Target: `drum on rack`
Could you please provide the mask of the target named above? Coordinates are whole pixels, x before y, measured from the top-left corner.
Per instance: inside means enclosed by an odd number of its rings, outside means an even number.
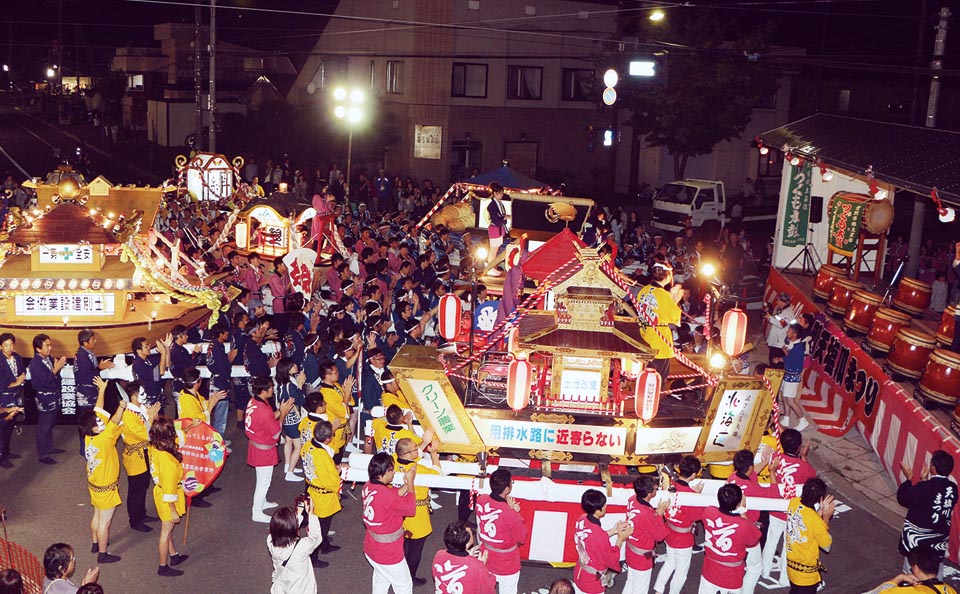
[[[886,364],[893,372],[913,380],[921,379],[930,355],[936,349],[935,336],[905,327],[899,330],[896,336]]]
[[[910,326],[911,319],[909,315],[894,309],[886,307],[878,307],[864,344],[873,351],[885,354],[891,350],[896,335],[901,328]]]
[[[875,315],[882,305],[882,296],[865,290],[861,290],[854,292],[844,316],[843,325],[847,330],[862,334],[868,333]]]
[[[960,399],[960,354],[944,349],[936,349],[929,357],[929,361],[918,386],[918,390],[923,398],[944,405],[956,405]]]
[[[843,317],[855,292],[864,289],[863,284],[847,279],[841,278],[835,280],[833,285],[828,303],[826,307],[827,311],[836,317]]]
[[[942,315],[940,323],[937,328],[936,337],[939,347],[948,346],[952,345],[955,331],[955,320],[956,308],[952,305],[948,305]]]
[[[892,303],[894,307],[908,313],[918,315],[924,313],[930,304],[932,293],[932,288],[930,284],[915,279],[904,277],[900,282]]]
[[[815,278],[812,291],[814,299],[826,301],[830,298],[831,291],[836,280],[847,277],[845,269],[835,265],[829,264],[824,264],[820,269]]]

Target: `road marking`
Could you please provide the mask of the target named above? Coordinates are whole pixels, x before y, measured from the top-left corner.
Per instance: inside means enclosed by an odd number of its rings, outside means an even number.
[[[14,164],[19,171],[21,171],[26,178],[32,179],[32,176],[15,160],[7,152],[0,144],[0,151],[10,162]]]
[[[22,124],[16,121],[12,118],[8,116],[4,116],[4,117],[25,130],[30,134],[51,148],[55,149],[59,148],[53,144],[52,144],[45,139],[38,135],[28,128]]]

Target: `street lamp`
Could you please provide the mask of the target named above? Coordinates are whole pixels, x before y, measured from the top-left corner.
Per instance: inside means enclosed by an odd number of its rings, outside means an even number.
[[[47,78],[54,78],[55,74],[56,74],[53,68],[52,67],[48,67],[46,71],[46,74]]]
[[[650,13],[649,17],[648,17],[650,21],[657,22],[664,20],[665,16],[664,10],[656,9]]]
[[[335,103],[333,112],[336,119],[347,121],[348,131],[348,150],[346,170],[346,183],[348,192],[351,182],[352,148],[352,137],[354,125],[360,123],[365,115],[361,107],[366,98],[363,90],[357,89],[348,90],[342,87],[338,87],[333,90],[332,96]]]

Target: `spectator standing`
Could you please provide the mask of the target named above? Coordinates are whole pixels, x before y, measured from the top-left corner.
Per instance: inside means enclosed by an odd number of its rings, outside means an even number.
[[[787,515],[786,548],[787,572],[791,586],[790,594],[816,594],[821,583],[819,553],[820,549],[829,552],[833,540],[829,532],[829,522],[835,510],[834,498],[827,494],[827,488],[822,479],[814,477],[809,479],[804,483],[801,496],[792,498],[788,506]]]
[[[61,385],[60,372],[66,363],[66,356],[54,360],[52,356],[52,341],[47,334],[37,334],[33,340],[34,356],[30,362],[31,383],[35,393],[38,415],[36,438],[36,448],[40,462],[48,465],[57,463],[51,454],[64,452],[53,447],[53,428],[55,424],[61,396]]]
[[[779,294],[773,303],[767,306],[764,318],[767,326],[766,337],[766,342],[768,346],[768,366],[775,368],[784,368],[784,353],[783,348],[786,343],[787,327],[796,321],[796,315],[790,304],[791,297],[789,293],[784,292]]]
[[[752,203],[756,194],[756,189],[753,180],[748,176],[741,187],[741,202],[745,204]]]
[[[46,549],[43,559],[44,572],[43,589],[43,594],[76,594],[79,588],[71,580],[76,570],[75,551],[70,545],[63,543],[56,543]],[[95,583],[99,576],[99,566],[87,570],[81,585]]]
[[[803,370],[806,357],[807,344],[803,339],[803,329],[798,323],[792,323],[787,327],[786,338],[786,343],[783,349],[784,355],[784,377],[781,386],[781,394],[786,409],[781,421],[783,426],[789,426],[789,416],[793,415],[798,419],[796,427],[797,431],[803,431],[810,423],[804,418],[804,412],[797,400],[800,390]]]
[[[919,483],[914,484],[912,480],[913,470],[903,463],[901,467],[907,479],[898,487],[897,500],[900,505],[907,508],[907,512],[898,549],[901,555],[905,556],[915,549],[922,547],[930,547],[942,558],[946,553],[953,511],[958,499],[957,485],[949,476],[953,470],[955,461],[950,454],[942,450],[936,450],[931,456],[930,463],[921,470]]]
[[[322,541],[320,526],[314,511],[314,504],[311,499],[307,499],[295,508],[287,506],[280,507],[273,515],[270,522],[270,532],[266,542],[273,564],[272,584],[270,594],[316,594],[318,590],[315,573],[310,562],[310,554]],[[307,531],[305,536],[300,535],[302,520],[307,521]]]

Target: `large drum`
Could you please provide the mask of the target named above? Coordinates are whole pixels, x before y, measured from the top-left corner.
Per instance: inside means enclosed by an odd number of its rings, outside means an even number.
[[[915,279],[904,277],[900,282],[895,296],[892,303],[894,307],[908,313],[918,315],[924,313],[930,304],[932,292],[932,288],[930,284]]]
[[[899,330],[896,336],[886,365],[895,373],[914,380],[920,379],[927,364],[929,356],[936,349],[935,337],[927,333],[914,330],[910,328],[904,327]]]
[[[955,322],[956,308],[951,305],[947,306],[941,317],[941,321],[937,328],[936,337],[939,346],[948,346],[952,345],[955,331]]]
[[[843,317],[852,299],[854,293],[864,288],[862,284],[845,278],[835,279],[826,309],[836,317]]]
[[[918,390],[925,399],[946,405],[956,405],[960,398],[960,354],[944,349],[937,349],[930,355],[928,363],[919,384]]]
[[[879,307],[875,315],[864,344],[873,351],[887,354],[891,349],[896,335],[901,328],[910,326],[911,317],[905,313],[886,307]]]
[[[854,293],[845,314],[843,322],[843,326],[849,331],[865,334],[869,332],[874,316],[880,308],[882,304],[882,296],[865,290],[861,290]]]
[[[812,291],[815,299],[826,301],[830,298],[831,291],[836,280],[847,277],[845,270],[838,266],[830,264],[824,264],[819,270],[815,279]]]

